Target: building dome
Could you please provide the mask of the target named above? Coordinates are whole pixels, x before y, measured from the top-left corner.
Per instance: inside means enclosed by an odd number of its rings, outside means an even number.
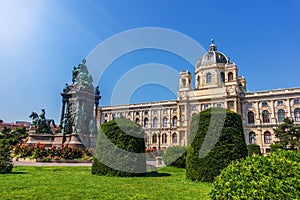
[[[228,63],[228,58],[222,53],[217,51],[217,47],[214,43],[214,41],[212,38],[209,48],[208,52],[201,58],[199,60],[197,64],[197,67],[209,65],[220,63],[224,63],[224,64]]]

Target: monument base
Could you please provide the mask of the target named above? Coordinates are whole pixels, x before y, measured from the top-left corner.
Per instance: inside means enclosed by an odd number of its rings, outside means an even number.
[[[68,146],[80,148],[84,149],[85,148],[90,148],[91,144],[83,143],[79,134],[75,133],[69,134],[65,134],[60,133],[56,134],[29,134],[28,139],[26,143],[28,147],[32,147],[35,145],[40,144],[44,144],[46,148],[49,148],[54,146],[57,147]],[[94,138],[87,136],[83,136],[83,139],[87,141],[92,141],[96,138]]]

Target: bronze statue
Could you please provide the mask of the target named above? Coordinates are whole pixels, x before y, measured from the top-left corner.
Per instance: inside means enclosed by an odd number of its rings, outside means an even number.
[[[40,115],[39,116],[36,112],[32,112],[29,116],[31,119],[32,117],[32,125],[36,126],[35,127],[36,133],[41,134],[52,134],[51,129],[51,123],[56,129],[56,127],[55,123],[53,119],[46,119],[45,114],[45,109],[42,109],[42,111]]]

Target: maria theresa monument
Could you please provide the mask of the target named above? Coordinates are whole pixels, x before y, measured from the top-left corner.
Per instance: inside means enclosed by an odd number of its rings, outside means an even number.
[[[292,118],[296,123],[300,124],[300,88],[290,88],[251,92],[247,92],[246,87],[246,79],[242,76],[238,74],[238,68],[236,64],[228,59],[226,55],[218,51],[213,39],[207,53],[202,56],[196,64],[194,74],[194,88],[192,88],[192,73],[184,69],[179,75],[179,81],[178,96],[176,100],[143,103],[137,104],[98,107],[97,121],[98,125],[119,117],[125,117],[141,125],[145,130],[145,140],[147,148],[158,149],[164,149],[170,146],[183,146],[187,145],[187,137],[189,134],[189,124],[193,115],[206,109],[213,107],[222,107],[233,111],[241,115],[243,122],[245,139],[248,144],[256,144],[260,145],[262,152],[266,153],[270,152],[270,145],[276,141],[273,129],[277,127],[283,120],[286,117]],[[69,103],[68,109],[72,119],[76,121],[76,115],[73,111],[73,106],[83,106],[80,104]],[[81,130],[79,125],[75,130]],[[89,106],[93,105],[90,102]]]

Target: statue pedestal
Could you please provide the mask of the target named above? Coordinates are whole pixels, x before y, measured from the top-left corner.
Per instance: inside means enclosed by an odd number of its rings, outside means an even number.
[[[85,148],[85,147],[79,135],[79,134],[74,133],[70,134],[65,134],[60,133],[56,134],[29,134],[27,143],[28,145],[28,147],[32,147],[35,145],[40,144],[44,144],[46,148],[49,148],[53,146],[59,147],[66,146],[81,148]]]

